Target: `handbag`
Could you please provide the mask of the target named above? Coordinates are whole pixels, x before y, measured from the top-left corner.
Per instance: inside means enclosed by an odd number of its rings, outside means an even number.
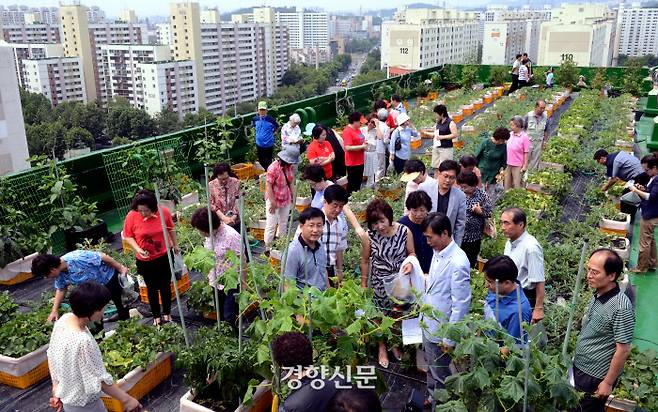
[[[401,150],[402,146],[400,133],[398,128],[398,133],[396,138],[394,147],[395,151],[396,152],[400,150]]]
[[[176,278],[176,280],[181,280],[182,278],[185,267],[182,254],[180,253],[174,253],[174,259],[173,263],[174,269],[174,274]]]

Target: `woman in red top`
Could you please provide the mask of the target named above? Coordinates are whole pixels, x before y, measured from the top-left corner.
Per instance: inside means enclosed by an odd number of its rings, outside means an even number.
[[[332,147],[330,143],[326,141],[327,132],[322,125],[317,125],[312,129],[312,133],[313,140],[307,148],[307,156],[311,165],[318,165],[323,167],[326,180],[331,180],[333,176],[332,169],[332,161],[336,158]]]
[[[155,325],[171,321],[171,293],[170,284],[172,275],[167,255],[167,251],[161,223],[160,212],[163,215],[169,239],[169,244],[178,254],[179,250],[170,211],[164,207],[158,207],[155,195],[147,190],[139,190],[132,201],[131,208],[125,219],[123,231],[124,240],[128,243],[135,253],[138,274],[142,276],[146,284],[149,302]],[[159,302],[159,297],[162,302],[162,312]]]
[[[348,117],[348,124],[343,131],[342,135],[345,148],[345,160],[348,183],[347,189],[349,194],[360,189],[363,177],[365,152],[367,145],[364,137],[360,130],[361,122],[360,122],[362,114],[358,112],[353,112]]]

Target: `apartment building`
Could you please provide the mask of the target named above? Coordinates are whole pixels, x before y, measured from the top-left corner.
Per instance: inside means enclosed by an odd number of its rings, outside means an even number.
[[[36,23],[34,24],[18,24],[0,25],[1,39],[9,43],[61,43],[60,28],[58,24],[46,24]]]
[[[658,22],[658,8],[652,7],[642,7],[640,3],[633,3],[630,5],[622,3],[620,4],[617,16],[617,26],[618,44],[616,47],[618,54],[622,54],[627,56],[640,57],[646,55],[658,55],[658,36],[657,32]]]
[[[84,83],[84,74],[81,63],[81,59],[76,56],[72,57],[49,57],[37,59],[29,59],[23,60],[23,66],[25,74],[23,86],[27,91],[43,94],[51,103],[54,106],[64,101],[70,101],[87,102],[86,90]]]
[[[125,44],[108,44],[101,46],[102,56],[102,79],[104,83],[103,89],[106,100],[116,97],[124,98],[135,107],[143,107],[142,78],[139,67],[140,63],[171,60],[170,48],[166,45],[147,45]]]
[[[167,23],[156,24],[156,30],[157,44],[168,45],[172,44],[172,40],[171,25]]]
[[[17,78],[12,57],[13,52],[11,47],[5,46],[0,46],[0,175],[30,168],[28,160],[29,156]]]
[[[2,43],[5,45],[13,49],[13,55],[19,86],[24,87],[25,80],[25,73],[22,61],[28,59],[40,59],[52,57],[59,57],[63,56],[63,48],[61,44],[53,43]]]
[[[496,8],[486,10],[484,14],[482,60],[482,64],[492,64],[497,65],[510,64],[518,53],[528,52],[531,61],[536,62],[538,57],[539,38],[541,31],[541,24],[545,21],[549,21],[551,17],[551,10],[532,10],[528,9],[514,10]]]
[[[140,89],[142,100],[141,108],[145,109],[149,114],[154,115],[168,109],[176,112],[181,121],[186,113],[191,113],[199,111],[198,86],[194,61],[157,61],[146,63],[139,63],[137,67],[140,74]]]
[[[391,74],[391,68],[405,70],[415,70],[447,63],[466,63],[475,60],[477,56],[479,23],[474,13],[444,9],[408,9],[396,13],[392,21],[386,21],[382,23],[382,35],[381,46],[382,56],[381,63],[382,69],[388,69]]]
[[[214,17],[213,11],[205,11],[201,13],[198,3],[171,3],[171,18],[172,46],[175,61],[190,60],[194,62],[196,76],[198,84],[198,96],[200,105],[215,113],[223,113],[241,101],[252,100],[264,95],[271,94],[287,68],[289,56],[287,49],[287,28],[283,25],[273,22],[245,23],[221,22]]]
[[[291,49],[304,49],[319,48],[326,51],[329,47],[329,20],[328,13],[311,11],[298,7],[295,12],[288,13],[280,12],[276,12],[276,22],[287,26],[289,30],[289,40]],[[256,8],[253,13],[256,15]]]
[[[584,66],[602,67],[611,66],[616,53],[616,14],[604,4],[565,4],[560,8],[553,11],[551,21],[541,23],[541,29],[537,64],[542,65],[559,65],[565,60],[573,60],[577,65]]]

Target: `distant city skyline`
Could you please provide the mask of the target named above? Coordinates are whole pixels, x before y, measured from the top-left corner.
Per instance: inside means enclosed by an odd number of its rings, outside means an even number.
[[[277,7],[310,7],[321,8],[329,12],[357,12],[361,7],[364,11],[371,10],[390,9],[414,3],[425,3],[443,7],[444,2],[448,7],[466,8],[471,7],[482,7],[487,4],[509,4],[509,1],[465,0],[426,0],[406,0],[395,3],[387,3],[380,0],[363,0],[356,2],[349,0],[316,0],[309,5],[309,1],[293,0],[273,0],[249,1],[240,1],[238,7],[232,6],[228,7],[217,0],[197,0],[201,7],[217,7],[220,13],[229,13],[240,8],[266,6]],[[169,3],[175,1],[159,0],[144,0],[137,2],[125,1],[99,2],[94,0],[90,1],[81,0],[80,3],[88,7],[96,6],[104,10],[108,17],[118,16],[121,11],[126,8],[134,10],[140,19],[152,16],[163,16],[169,14]],[[10,5],[24,5],[30,7],[59,7],[60,1],[56,0],[21,0],[17,1],[1,0],[0,4],[6,7]],[[545,3],[551,3],[551,0],[547,0],[536,5],[540,7]],[[71,4],[71,0],[63,0],[63,4]]]

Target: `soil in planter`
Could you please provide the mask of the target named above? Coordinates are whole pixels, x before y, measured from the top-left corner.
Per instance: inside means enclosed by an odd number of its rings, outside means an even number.
[[[626,249],[626,244],[625,239],[620,238],[618,239],[614,239],[612,242],[612,246],[617,249],[622,249],[622,250]]]
[[[215,383],[198,394],[194,398],[194,402],[202,406],[217,412],[231,411],[235,411],[238,407],[240,403],[233,403],[221,400],[216,399],[216,397],[220,392]]]

